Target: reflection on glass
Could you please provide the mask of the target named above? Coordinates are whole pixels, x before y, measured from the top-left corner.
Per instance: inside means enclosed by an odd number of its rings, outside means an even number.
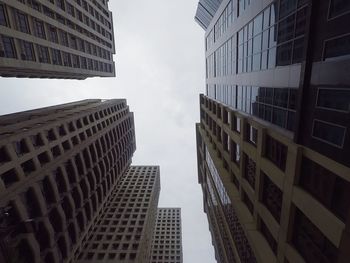
[[[264,17],[263,28],[264,30],[268,28],[270,24],[270,7],[269,7],[265,9],[264,13]]]
[[[259,53],[254,55],[253,56],[253,71],[257,71],[260,70],[261,57],[261,53]]]
[[[273,47],[277,45],[277,28],[278,27],[274,26],[270,28],[270,34],[269,43],[269,47]]]
[[[256,35],[262,31],[263,16],[262,12],[261,14],[257,16],[254,20],[254,25],[253,34]]]
[[[288,65],[291,63],[292,47],[292,42],[289,42],[287,43],[277,47],[277,57],[276,62],[277,66],[283,66]]]
[[[275,68],[276,64],[276,49],[275,47],[270,49],[269,48],[268,57],[268,68],[271,69],[271,68]]]
[[[268,56],[268,51],[264,51],[262,54],[261,65],[261,70],[263,70],[267,69],[267,68],[268,64],[267,66],[268,58],[267,60]]]
[[[253,40],[253,52],[254,54],[261,51],[261,50],[262,34],[258,34],[260,35],[255,36]]]

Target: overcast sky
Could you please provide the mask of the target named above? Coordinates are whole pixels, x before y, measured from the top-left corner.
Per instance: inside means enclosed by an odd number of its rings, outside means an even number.
[[[110,0],[110,8],[113,12],[116,44],[116,53],[115,59],[117,70],[117,78],[97,78],[80,81],[53,80],[11,79],[0,78],[0,115],[89,98],[126,98],[131,109],[135,114],[137,149],[133,159],[133,165],[161,165],[161,192],[159,206],[182,207],[184,263],[215,263],[214,255],[206,216],[203,211],[202,193],[197,178],[195,134],[195,122],[199,122],[199,93],[204,92],[205,82],[204,32],[193,20],[198,0]]]

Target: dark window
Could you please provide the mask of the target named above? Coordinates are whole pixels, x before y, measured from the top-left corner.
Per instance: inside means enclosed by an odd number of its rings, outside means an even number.
[[[252,159],[247,155],[244,152],[244,163],[245,161],[244,168],[244,176],[252,188],[255,189],[256,171],[256,164],[253,159]]]
[[[343,147],[346,130],[346,128],[344,127],[316,120],[314,120],[312,136],[318,139],[327,143],[341,148]]]
[[[247,194],[243,191],[243,197],[242,199],[243,201],[246,205],[248,209],[253,216],[254,213],[254,206],[252,202],[249,198]]]
[[[350,35],[347,35],[342,37],[326,41],[325,44],[324,59],[333,58],[335,57],[346,56],[350,54]]]
[[[41,38],[46,39],[46,35],[45,31],[44,24],[42,21],[35,19],[34,20],[34,25],[36,36],[37,36]]]
[[[294,35],[294,29],[295,19],[295,15],[291,15],[279,23],[278,30],[278,43],[282,43],[284,42],[292,39]]]
[[[346,0],[331,0],[330,11],[330,17],[334,17],[345,13],[350,12],[350,1]]]
[[[15,58],[17,57],[15,47],[13,38],[8,37],[4,36],[0,36],[0,39],[2,39],[3,47],[4,51],[2,53],[0,49],[0,56],[8,58]]]
[[[240,158],[240,148],[238,144],[237,144],[232,140],[230,140],[230,151],[231,161],[236,162],[238,164],[239,164]]]
[[[52,56],[52,60],[53,64],[58,65],[62,65],[61,51],[55,49],[51,49]]]
[[[18,177],[16,172],[15,169],[12,169],[8,171],[1,175],[1,178],[3,182],[4,183],[6,188],[10,187],[10,186],[18,181]]]
[[[283,44],[277,47],[277,58],[276,62],[277,66],[282,66],[289,65],[291,64],[292,52],[292,46],[293,42],[289,42],[285,44]]]
[[[62,52],[63,58],[64,67],[65,66],[72,67],[72,63],[71,56],[70,54],[66,52]]]
[[[69,46],[67,33],[63,31],[59,31],[60,33],[60,43],[65,46],[67,47]]]
[[[266,158],[270,160],[272,162],[283,171],[285,171],[287,156],[288,147],[271,137],[270,135],[266,135],[265,148],[265,154]]]
[[[296,209],[295,217],[294,221],[292,243],[296,249],[302,256],[306,262],[337,262],[338,250],[323,234],[299,209]]]
[[[258,137],[258,130],[254,127],[248,123],[246,125],[246,140],[256,146],[257,145]]]
[[[10,158],[5,147],[1,147],[0,150],[0,164],[7,162],[11,161],[10,160]]]
[[[20,31],[25,33],[29,33],[29,31],[28,20],[27,15],[24,14],[17,11],[17,27]]]
[[[50,41],[55,42],[53,43],[58,43],[58,39],[57,28],[53,27],[50,27],[49,29],[49,33]]]
[[[38,45],[37,48],[38,53],[39,57],[39,62],[44,63],[50,63],[50,60],[48,47],[46,47]]]
[[[297,0],[280,0],[280,19],[286,16],[291,13],[296,9],[297,5]]]
[[[265,238],[270,247],[274,253],[275,254],[277,255],[277,243],[275,239],[266,225],[260,217],[260,230],[262,234]]]
[[[350,111],[350,90],[340,89],[326,89],[320,88],[318,89],[318,93],[317,106],[320,107],[330,109],[338,110],[347,112]]]
[[[0,4],[0,25],[4,26],[8,26],[7,25],[6,13],[4,5]]]
[[[21,58],[22,60],[35,61],[34,48],[32,43],[22,40],[20,41],[21,45]]]
[[[334,213],[341,219],[346,222],[347,216],[350,208],[350,204],[348,200],[350,200],[350,182],[346,181],[332,172],[318,164],[303,156],[301,170],[301,175],[299,181],[300,186],[307,191],[326,207]]]
[[[80,68],[80,65],[79,56],[75,55],[72,55],[73,65],[74,68]]]
[[[278,222],[280,222],[281,211],[283,194],[281,190],[275,185],[265,173],[261,171],[261,176],[263,179],[263,186],[262,193],[263,191],[262,198],[262,202],[267,208],[276,220]]]
[[[300,38],[294,41],[293,51],[293,54],[292,63],[301,63],[303,61],[304,43],[304,38]]]

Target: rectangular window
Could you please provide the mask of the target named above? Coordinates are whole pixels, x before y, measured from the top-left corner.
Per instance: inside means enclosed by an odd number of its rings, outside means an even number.
[[[260,217],[260,230],[262,234],[265,238],[270,247],[274,253],[276,256],[277,254],[277,247],[278,247],[277,243],[275,239],[266,225],[262,219]]]
[[[50,41],[51,41],[55,43],[58,43],[58,38],[57,29],[55,27],[51,27],[50,25],[49,32]]]
[[[21,46],[21,58],[22,60],[35,61],[35,57],[34,53],[33,44],[29,42],[22,40],[20,40]]]
[[[64,66],[72,67],[72,63],[71,56],[70,54],[66,52],[62,52],[63,58],[63,62]]]
[[[253,159],[252,159],[247,155],[244,152],[244,176],[252,188],[255,189],[256,171],[256,164]]]
[[[317,139],[337,147],[342,148],[343,146],[346,132],[346,128],[342,126],[336,125],[331,123],[325,122],[318,120],[314,120],[313,127],[312,136]]]
[[[4,5],[0,4],[0,25],[4,26],[8,26],[7,25],[6,13]]]
[[[26,14],[20,13],[22,12],[17,11],[17,29],[22,32],[27,33],[29,33],[28,19]]]
[[[256,146],[257,145],[258,137],[258,130],[254,127],[248,123],[246,125],[246,140]]]
[[[273,138],[269,135],[266,135],[265,146],[265,154],[266,158],[270,160],[272,162],[283,171],[285,171],[287,158],[288,147]]]
[[[345,56],[349,56],[350,54],[350,35],[346,35],[335,39],[329,40],[325,42],[324,57],[325,60],[333,58]]]
[[[50,60],[48,47],[46,47],[38,45],[37,48],[38,53],[39,57],[39,62],[42,63],[50,63]]]
[[[299,209],[296,209],[295,217],[294,219],[292,243],[296,249],[307,262],[337,262],[338,250],[324,235]]]
[[[318,91],[317,102],[317,106],[319,107],[328,109],[333,110],[337,110],[341,111],[348,112],[350,111],[350,90],[343,89],[323,88],[319,88]]]
[[[8,37],[0,35],[0,41],[2,41],[2,49],[1,47],[1,43],[0,46],[0,57],[13,58],[17,58],[16,51],[13,38]]]
[[[62,65],[62,61],[61,52],[60,50],[52,49],[51,48],[52,56],[52,60],[53,64],[58,65]]]
[[[36,36],[41,38],[46,39],[46,35],[45,31],[44,24],[42,21],[35,19],[34,20],[34,25]]]
[[[281,190],[277,187],[265,173],[261,171],[261,176],[263,180],[262,198],[262,202],[270,212],[279,224],[280,221],[282,204],[283,194]]]
[[[350,1],[346,0],[331,0],[330,8],[329,12],[330,18],[332,18],[346,13],[350,12]]]
[[[299,181],[299,185],[327,208],[331,211],[342,220],[345,222],[347,218],[348,212],[350,208],[350,204],[348,200],[350,200],[350,182],[346,181],[332,172],[313,161],[303,156],[301,167],[301,173]]]

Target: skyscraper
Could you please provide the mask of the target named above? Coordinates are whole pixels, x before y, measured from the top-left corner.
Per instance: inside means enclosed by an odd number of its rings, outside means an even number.
[[[204,205],[208,218],[218,262],[302,262],[346,262],[350,257],[348,248],[350,244],[350,179],[349,138],[350,80],[347,73],[350,63],[349,27],[344,25],[350,20],[350,4],[346,1],[328,1],[280,0],[276,1],[248,0],[223,0],[207,27],[205,35],[206,57],[206,95],[200,95],[200,123],[196,126],[197,136],[198,173],[204,196]]]
[[[91,1],[83,0],[45,0],[41,1],[33,0],[0,0],[0,76],[9,77],[63,78],[68,79],[83,79],[96,76],[107,77],[115,76],[115,69],[113,58],[115,51],[112,14],[108,9],[108,0]]]
[[[158,208],[155,228],[153,236],[151,258],[150,263],[183,263],[182,247],[181,212],[181,208]]]
[[[6,252],[8,262],[72,262],[89,236],[96,233],[96,220],[109,214],[100,215],[114,198],[121,177],[129,167],[135,148],[135,136],[133,116],[124,100],[87,100],[78,102],[8,115],[0,117],[0,178],[1,252]]]

